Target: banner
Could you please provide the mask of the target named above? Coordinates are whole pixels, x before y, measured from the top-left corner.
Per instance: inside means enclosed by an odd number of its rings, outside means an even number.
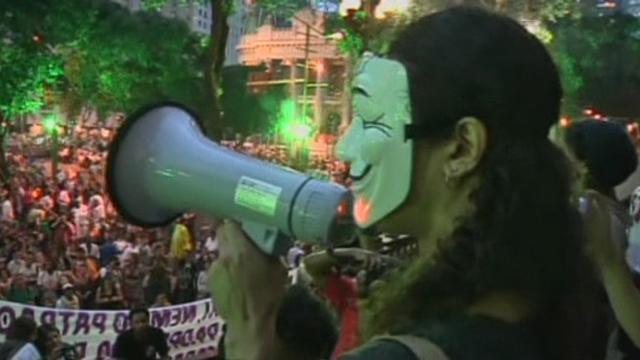
[[[85,310],[69,310],[31,306],[4,301],[0,301],[0,341],[4,341],[6,331],[13,320],[18,317],[24,315],[33,317],[39,325],[44,323],[53,324],[61,331],[64,342],[74,345],[83,359],[109,359],[118,334],[122,333],[129,328],[128,310],[117,311]],[[160,328],[167,334],[167,340],[170,350],[170,356],[172,360],[196,360],[210,358],[217,355],[217,347],[221,337],[223,321],[216,313],[211,300],[203,300],[195,302],[160,308],[150,308],[152,326]]]

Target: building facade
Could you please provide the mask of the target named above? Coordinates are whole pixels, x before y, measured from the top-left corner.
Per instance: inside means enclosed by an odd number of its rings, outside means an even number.
[[[250,74],[248,86],[253,93],[263,93],[274,87],[286,87],[290,97],[297,105],[297,114],[307,114],[321,130],[331,128],[332,133],[343,118],[345,75],[345,59],[339,51],[334,41],[325,37],[325,13],[307,9],[296,14],[289,24],[278,22],[269,22],[257,28],[255,32],[244,34],[237,48],[239,64],[250,66],[262,66],[263,70],[257,70]]]

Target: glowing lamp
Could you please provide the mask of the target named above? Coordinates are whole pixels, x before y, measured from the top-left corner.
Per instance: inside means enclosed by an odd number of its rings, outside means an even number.
[[[48,134],[52,134],[56,132],[57,132],[57,120],[54,116],[50,116],[46,118],[45,118],[42,123],[43,127]]]
[[[290,128],[290,131],[293,136],[294,137],[298,139],[307,139],[311,133],[312,130],[310,126],[305,124],[292,124]]]
[[[566,128],[570,126],[571,122],[570,118],[565,116],[560,119],[560,126],[564,128]]]

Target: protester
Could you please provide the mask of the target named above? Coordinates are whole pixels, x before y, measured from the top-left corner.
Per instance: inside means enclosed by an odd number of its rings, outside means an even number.
[[[62,287],[63,293],[58,300],[56,304],[56,308],[63,309],[77,310],[80,309],[80,301],[78,296],[76,295],[74,285],[67,283]]]
[[[601,330],[604,338],[613,333],[608,349],[602,348],[597,351],[602,359],[608,352],[607,358],[614,358],[614,352],[632,358],[640,357],[640,351],[633,343],[640,344],[640,327],[629,320],[636,317],[624,309],[628,307],[619,301],[622,293],[626,294],[625,303],[638,296],[627,290],[619,292],[624,279],[632,277],[626,273],[640,264],[634,264],[631,257],[625,272],[621,268],[629,245],[628,236],[632,221],[628,208],[617,199],[614,188],[622,183],[636,170],[638,163],[638,155],[629,135],[622,126],[612,122],[589,119],[573,124],[566,130],[565,141],[570,154],[575,159],[578,176],[576,180],[580,188],[588,189],[598,195],[598,203],[610,215],[606,225],[611,235],[606,237],[605,241],[611,241],[610,247],[616,250],[606,250],[603,244],[592,244],[597,251],[590,251],[602,278],[604,287],[610,299],[614,314],[603,315]],[[591,233],[596,233],[601,230],[594,226],[595,220],[591,219],[586,230]],[[617,321],[622,327],[614,332],[612,326]],[[631,342],[627,333],[631,334],[636,341]],[[581,204],[588,207],[590,204]]]
[[[391,234],[407,233],[417,237],[419,256],[372,294],[363,323],[363,347],[342,359],[417,359],[421,349],[452,359],[591,359],[593,342],[607,339],[594,339],[591,308],[596,301],[596,286],[584,248],[579,214],[570,202],[570,181],[566,157],[548,138],[549,129],[558,121],[562,91],[557,70],[541,42],[514,20],[473,8],[457,7],[423,17],[403,30],[391,46],[387,59],[368,54],[354,73],[354,121],[337,146],[339,157],[349,163],[355,197],[354,216],[361,228],[376,226]],[[244,236],[238,225],[229,221],[218,230],[221,260],[213,264],[210,279],[217,308],[227,324],[225,350],[229,358],[253,359],[315,359],[297,351],[275,331],[276,315],[271,315],[286,296],[286,275],[281,263],[258,251]],[[376,338],[387,333],[397,337]]]
[[[41,355],[46,360],[79,360],[80,356],[76,350],[72,345],[63,342],[60,330],[54,326],[49,324],[42,324],[37,331],[37,338],[35,342],[36,347]]]
[[[137,308],[130,311],[129,315],[129,319],[132,325],[132,328],[118,335],[112,353],[112,357],[116,360],[155,360],[159,358],[165,360],[169,359],[168,352],[169,351],[166,338],[166,334],[160,329],[150,326],[150,315],[148,310],[143,308]]]
[[[13,360],[39,360],[43,358],[34,344],[37,336],[37,326],[34,320],[29,317],[21,316],[23,317],[16,318],[9,326],[5,335],[6,340],[0,347],[0,359]]]

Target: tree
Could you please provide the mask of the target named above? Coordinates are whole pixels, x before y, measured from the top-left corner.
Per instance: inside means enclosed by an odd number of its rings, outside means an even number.
[[[45,8],[40,3],[12,1],[3,1],[0,7],[0,42],[2,42],[0,54],[0,177],[5,183],[9,175],[9,171],[5,155],[5,140],[11,128],[13,120],[30,113],[37,111],[45,105],[46,98],[62,75],[62,61],[52,49],[38,26],[38,19],[43,19],[46,13]]]
[[[346,17],[336,15],[330,19],[328,28],[330,33],[342,31],[345,35],[339,45],[342,51],[347,54],[358,54],[365,50],[384,53],[399,30],[409,23],[427,14],[453,6],[462,5],[478,6],[506,14],[523,22],[542,37],[548,37],[546,23],[554,22],[563,17],[579,16],[578,5],[575,0],[422,0],[414,0],[407,11],[380,19],[373,18],[376,10],[383,0],[363,0],[359,9]]]
[[[200,78],[198,74],[200,47],[198,39],[190,33],[188,28],[180,22],[167,19],[156,13],[142,12],[131,14],[124,9],[114,4],[103,2],[93,9],[93,17],[78,25],[89,29],[84,36],[75,39],[65,47],[66,67],[68,86],[67,101],[73,103],[83,101],[103,111],[130,111],[146,103],[168,98],[184,102],[194,108],[203,108],[204,101]]]
[[[233,123],[233,127],[236,132],[248,135],[267,130],[268,118],[268,112],[261,105],[259,96],[249,92],[247,87],[248,75],[252,68],[243,66],[231,66],[223,68],[223,76],[222,83],[224,91],[221,97],[221,103],[225,118],[229,123]]]
[[[222,74],[222,70],[225,60],[225,53],[229,31],[227,19],[233,12],[234,0],[191,0],[210,4],[212,17],[211,26],[204,53],[203,71],[204,75],[204,90],[208,105],[203,112],[203,121],[207,135],[215,137],[221,137],[225,126],[222,115],[220,101]],[[254,4],[265,7],[268,11],[273,11],[283,16],[291,16],[298,9],[307,4],[307,0],[254,0]],[[143,0],[143,4],[148,8],[157,10],[167,5],[167,0]],[[190,0],[173,0],[186,5]]]
[[[27,2],[20,0],[6,0],[0,3],[0,38],[3,43],[0,52],[0,112],[3,125],[25,114],[36,113],[46,106],[61,104],[67,119],[71,119],[79,109],[87,105],[102,111],[130,111],[146,103],[163,99],[177,100],[197,109],[206,109],[206,102],[203,96],[202,77],[199,73],[202,50],[199,39],[180,21],[167,19],[159,14],[150,12],[131,13],[118,5],[106,0],[75,0]],[[6,165],[3,152],[0,156],[0,174],[6,176]],[[3,126],[0,130],[1,141],[10,127]]]
[[[559,66],[565,91],[565,113],[578,116],[585,105],[594,105],[606,114],[621,116],[640,116],[640,72],[640,20],[630,16],[619,14],[614,16],[602,17],[585,17],[578,19],[564,19],[553,27],[554,39],[550,44],[549,48]]]

